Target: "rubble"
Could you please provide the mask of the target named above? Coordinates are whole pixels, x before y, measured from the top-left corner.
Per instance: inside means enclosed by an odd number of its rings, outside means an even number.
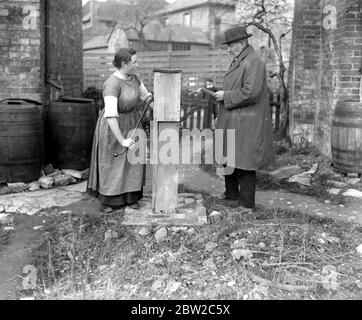
[[[318,170],[319,165],[318,164],[314,164],[311,169],[300,174],[293,176],[290,178],[289,178],[288,182],[292,182],[300,184],[306,186],[311,186],[311,183],[312,177]]]
[[[328,192],[333,195],[338,195],[341,191],[341,189],[333,188],[329,189],[328,188]]]
[[[89,169],[83,170],[85,171],[80,171],[69,169],[64,169],[61,171],[64,175],[65,174],[69,175],[75,178],[85,180],[83,179],[88,179],[89,175]]]
[[[357,198],[362,199],[362,192],[354,189],[350,189],[348,190],[344,193],[343,194],[344,196],[349,197]]]
[[[65,174],[61,174],[55,177],[54,178],[54,186],[56,187],[65,186],[74,183],[74,181],[76,182],[75,178],[69,175]]]
[[[147,236],[151,234],[152,232],[152,227],[142,227],[138,233],[142,236]]]
[[[118,234],[118,233],[112,230],[108,230],[105,234],[105,241],[107,241],[113,239],[117,239],[119,235]]]
[[[329,180],[328,179],[327,184],[335,188],[337,188],[342,189],[347,187],[347,184],[343,182],[333,180]]]
[[[283,179],[288,179],[292,177],[300,174],[304,172],[305,171],[298,166],[286,166],[288,167],[283,167],[277,170],[270,172],[270,175],[276,179],[280,180]]]
[[[37,182],[33,182],[29,184],[29,189],[27,190],[32,191],[36,191],[40,190],[40,185],[39,181],[35,181]]]
[[[253,253],[249,250],[240,249],[236,249],[232,251],[232,255],[233,259],[237,261],[241,260],[241,258],[243,258],[247,260],[252,258],[253,257]]]
[[[16,193],[24,192],[25,191],[29,189],[29,186],[27,184],[23,183],[9,183],[8,186],[10,188],[11,192]]]
[[[155,240],[158,242],[164,241],[167,237],[168,233],[166,228],[162,227],[164,228],[162,228],[155,233]]]
[[[0,214],[0,225],[5,225],[13,223],[13,219],[10,214]]]
[[[39,183],[41,188],[45,189],[49,189],[53,187],[54,183],[54,179],[50,177],[41,177],[38,181]]]
[[[4,195],[9,194],[12,192],[10,188],[6,185],[0,185],[0,195]]]
[[[49,164],[45,166],[43,170],[45,174],[46,175],[47,175],[51,174],[55,172],[55,170],[52,165],[53,164]]]
[[[352,179],[348,179],[347,182],[348,185],[355,185],[362,182],[361,178],[350,178]]]

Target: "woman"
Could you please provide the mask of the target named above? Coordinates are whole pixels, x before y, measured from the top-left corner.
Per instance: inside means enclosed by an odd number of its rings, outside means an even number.
[[[127,205],[135,209],[139,208],[138,202],[143,196],[143,187],[145,183],[145,164],[130,164],[127,159],[127,152],[122,153],[125,147],[131,150],[135,147],[135,141],[127,138],[128,132],[135,128],[139,119],[143,103],[153,98],[135,74],[137,65],[137,55],[134,49],[122,48],[115,54],[113,65],[118,70],[105,81],[103,92],[105,107],[99,117],[94,137],[90,169],[90,175],[87,188],[88,193],[98,198],[102,205],[103,210],[119,209]]]

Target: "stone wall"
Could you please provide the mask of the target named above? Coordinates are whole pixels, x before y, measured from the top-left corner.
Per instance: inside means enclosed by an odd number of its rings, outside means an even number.
[[[65,90],[65,94],[79,96],[82,91],[82,7],[81,0],[56,0],[48,1],[50,22],[49,27],[49,49],[47,55],[45,49],[45,30],[46,26],[45,15],[45,0],[40,0],[16,1],[0,1],[0,100],[11,97],[34,99],[40,101],[47,102],[50,97],[50,89],[45,83],[46,64],[47,60],[49,78],[53,80],[60,78]]]
[[[330,142],[331,130],[335,106],[338,100],[360,100],[360,79],[361,75],[359,71],[362,61],[362,0],[298,0],[295,4],[295,25],[293,33],[291,64],[289,71],[289,86],[291,93],[291,130],[295,142],[299,142],[303,138],[313,141],[326,156],[331,154]]]

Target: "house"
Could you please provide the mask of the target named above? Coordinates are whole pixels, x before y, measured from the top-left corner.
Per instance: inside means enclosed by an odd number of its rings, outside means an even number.
[[[105,3],[94,0],[89,0],[83,8],[83,44],[84,51],[102,53],[114,53],[119,47],[132,47],[138,51],[144,50],[149,51],[157,51],[208,50],[211,44],[204,32],[200,28],[190,27],[186,27],[178,25],[174,26],[168,26],[156,20],[145,25],[144,34],[146,42],[141,44],[140,36],[135,30],[131,29],[124,30],[117,22],[119,22],[119,17],[116,13],[121,11],[124,7],[124,2],[111,0]]]
[[[0,1],[0,21],[3,21],[5,28],[0,28],[0,100],[8,98],[27,98],[46,103],[54,96],[58,90],[52,86],[62,86],[66,95],[71,96],[80,96],[82,92],[83,70],[82,35],[82,0],[54,0],[50,1],[40,0],[31,0],[27,1]]]
[[[218,47],[224,31],[235,23],[235,6],[232,1],[228,0],[177,0],[169,4],[159,11],[155,13],[155,16],[161,20],[167,25],[180,25],[186,27],[193,27],[200,28],[205,33],[212,44],[213,48]]]
[[[147,51],[178,51],[201,50],[208,50],[210,47],[210,42],[200,28],[188,28],[180,26],[161,26],[157,24],[150,24],[146,26],[144,33],[147,41],[145,47]],[[98,29],[98,34],[88,40],[83,47],[84,52],[101,53],[115,53],[120,47],[132,47],[138,51],[142,50],[139,38],[136,32],[132,30],[124,31],[119,25],[115,24],[114,26],[106,26],[104,25]]]

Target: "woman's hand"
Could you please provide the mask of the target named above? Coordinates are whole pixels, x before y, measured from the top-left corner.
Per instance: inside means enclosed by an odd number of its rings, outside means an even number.
[[[131,150],[133,150],[136,145],[135,141],[132,139],[124,139],[121,143],[122,146],[127,148]]]

